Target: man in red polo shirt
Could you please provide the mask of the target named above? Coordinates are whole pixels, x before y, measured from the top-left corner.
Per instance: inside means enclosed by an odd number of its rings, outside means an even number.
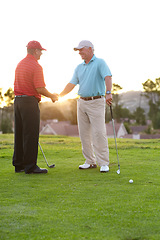
[[[38,144],[39,135],[40,113],[38,102],[41,100],[41,94],[49,98],[54,102],[58,99],[58,94],[53,94],[48,91],[45,86],[44,78],[43,74],[43,70],[41,66],[38,62],[42,54],[42,50],[47,50],[42,47],[40,43],[36,41],[30,41],[27,45],[27,55],[17,66],[15,72],[14,91],[15,95],[14,108],[15,121],[14,142],[13,167],[15,165],[15,172],[20,172],[25,171],[26,174],[33,173],[48,173],[47,169],[42,169],[37,166]]]

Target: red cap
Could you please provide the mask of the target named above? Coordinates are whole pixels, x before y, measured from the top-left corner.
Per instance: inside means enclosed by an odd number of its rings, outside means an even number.
[[[34,49],[47,50],[43,48],[42,48],[41,44],[37,41],[30,41],[27,45],[26,47],[29,49]]]

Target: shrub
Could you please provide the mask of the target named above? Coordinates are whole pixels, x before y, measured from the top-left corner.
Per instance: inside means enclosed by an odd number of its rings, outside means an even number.
[[[10,119],[8,118],[3,118],[1,124],[1,131],[4,133],[13,133],[12,127],[12,123]]]

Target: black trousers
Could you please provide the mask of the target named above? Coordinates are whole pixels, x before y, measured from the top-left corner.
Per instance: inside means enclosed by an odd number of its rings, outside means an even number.
[[[14,143],[13,166],[14,166],[18,168],[24,168],[26,173],[32,172],[36,167],[37,163],[38,147],[39,134],[40,116],[40,112],[39,108],[38,101],[35,97],[31,96],[26,96],[22,97],[16,97],[14,103]]]

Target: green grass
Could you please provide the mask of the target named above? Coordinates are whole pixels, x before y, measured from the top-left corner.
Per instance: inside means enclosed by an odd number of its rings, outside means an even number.
[[[160,214],[160,140],[141,140],[117,139],[118,149],[121,168],[121,174],[117,175],[117,160],[115,148],[114,139],[109,139],[110,157],[110,173],[100,173],[99,169],[79,170],[77,165],[85,163],[82,155],[80,142],[79,138],[56,136],[40,136],[40,142],[44,151],[49,164],[56,163],[56,168],[48,169],[49,173],[42,175],[29,175],[22,173],[14,173],[14,169],[11,163],[13,151],[13,135],[0,135],[0,239],[31,240],[51,239],[80,240],[160,240],[160,226],[159,222]],[[47,167],[42,154],[39,149],[38,164],[41,167]],[[134,180],[133,184],[128,183],[130,179]]]

